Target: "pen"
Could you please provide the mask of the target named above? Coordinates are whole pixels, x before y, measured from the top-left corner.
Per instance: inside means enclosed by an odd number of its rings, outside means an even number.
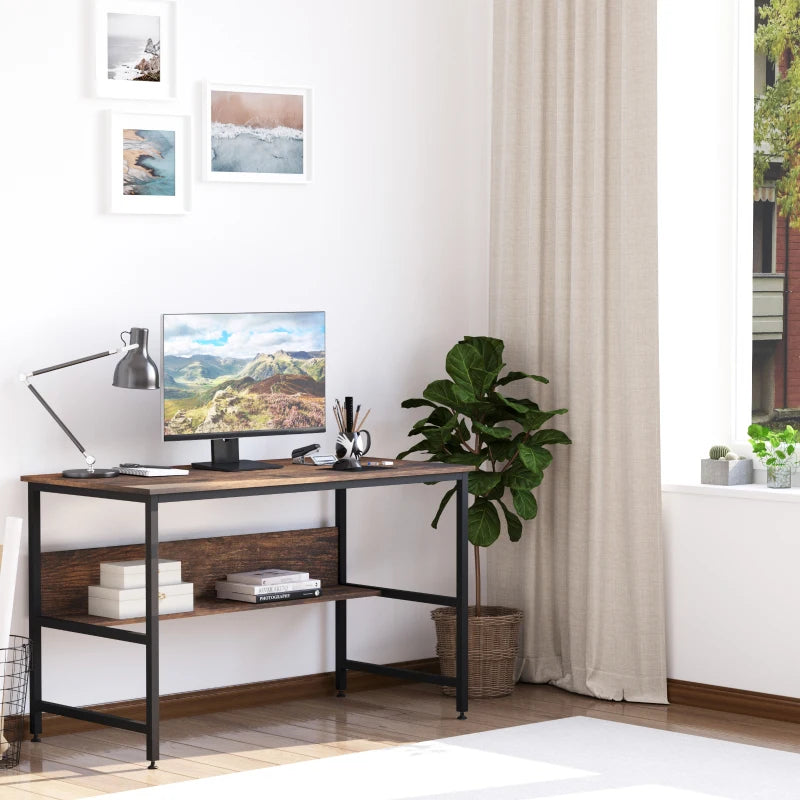
[[[365,466],[391,466],[394,462],[390,460],[384,460],[382,461],[371,461],[365,462]]]

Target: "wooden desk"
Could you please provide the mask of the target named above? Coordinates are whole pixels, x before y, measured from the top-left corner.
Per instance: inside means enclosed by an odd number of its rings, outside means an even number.
[[[223,613],[251,612],[310,602],[335,602],[335,670],[337,695],[345,696],[348,670],[352,669],[456,687],[456,709],[461,719],[467,710],[467,477],[473,467],[426,462],[396,461],[394,468],[351,472],[295,464],[281,460],[282,469],[259,472],[225,473],[194,470],[182,477],[144,478],[124,475],[105,479],[67,479],[58,474],[22,476],[28,487],[29,549],[29,609],[32,650],[30,705],[30,724],[33,741],[41,741],[43,711],[144,733],[147,738],[147,758],[152,769],[159,758],[159,634],[157,558],[178,558],[192,566],[186,579],[195,581],[195,609],[192,613],[163,615],[167,619]],[[456,592],[453,597],[348,582],[346,564],[347,534],[346,491],[352,489],[430,482],[455,481],[456,491]],[[42,700],[42,627],[145,645],[146,653],[146,722],[142,722]],[[375,596],[456,607],[457,623],[457,670],[454,678],[347,659],[347,600]],[[160,503],[302,492],[335,491],[335,528],[217,537],[159,544],[158,521]],[[42,492],[142,503],[145,513],[145,543],[42,554],[41,543],[41,496]],[[218,600],[212,594],[213,581],[228,572],[261,566],[269,553],[275,556],[274,566],[297,569],[310,559],[323,579],[323,593],[319,598],[255,605]],[[114,620],[86,615],[86,587],[94,581],[99,561],[145,558],[146,564],[146,617],[130,620]],[[51,592],[49,583],[42,589],[43,574],[73,575],[67,591]],[[145,622],[145,633],[118,628],[136,622]],[[297,546],[286,545],[296,537]]]

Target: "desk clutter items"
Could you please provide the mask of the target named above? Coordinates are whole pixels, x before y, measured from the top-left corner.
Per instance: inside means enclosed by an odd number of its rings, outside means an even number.
[[[712,485],[741,485],[753,483],[753,460],[739,456],[724,445],[717,445],[710,448],[709,457],[701,460],[701,483]]]
[[[19,557],[23,520],[18,517],[6,517],[4,538],[0,542],[0,768],[10,768],[19,765],[20,750],[25,728],[24,720],[30,663],[30,641],[24,637],[12,635],[10,631]]]
[[[335,454],[337,459],[331,468],[339,470],[352,470],[361,468],[360,457],[370,450],[371,438],[369,432],[363,429],[363,425],[369,415],[371,408],[360,418],[361,408],[360,403],[354,408],[354,398],[347,396],[343,407],[337,398],[333,407],[334,414],[339,430],[336,440]]]
[[[188,475],[190,470],[181,468],[151,465],[145,465],[134,463],[121,463],[119,469],[120,474],[125,474],[143,477],[155,477],[178,476]]]
[[[127,619],[144,616],[146,612],[146,581],[144,560],[100,563],[100,586],[88,586],[88,611],[90,615],[119,619]],[[194,611],[194,583],[181,581],[181,561],[158,559],[158,582],[159,614],[166,614],[190,612]]]
[[[320,445],[315,443],[292,450],[291,455],[292,464],[320,466],[331,465],[336,462],[336,457],[332,455],[324,454],[319,453]]]
[[[277,569],[261,569],[251,571],[228,574],[226,580],[216,582],[217,598],[259,604],[286,600],[316,597],[322,595],[321,580],[311,578],[308,572]]]

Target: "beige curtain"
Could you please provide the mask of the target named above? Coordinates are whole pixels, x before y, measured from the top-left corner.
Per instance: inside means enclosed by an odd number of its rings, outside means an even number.
[[[491,329],[505,341],[508,366],[549,376],[551,384],[531,394],[544,407],[568,407],[568,415],[556,419],[575,444],[555,447],[555,459],[537,493],[540,510],[519,543],[499,542],[488,550],[489,602],[522,608],[525,614],[521,676],[524,681],[543,682],[603,698],[666,703],[665,634],[660,516],[656,178],[656,0],[496,0],[494,22],[494,80],[491,281]]]

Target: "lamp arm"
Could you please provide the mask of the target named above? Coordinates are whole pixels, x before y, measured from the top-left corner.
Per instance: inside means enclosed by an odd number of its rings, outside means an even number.
[[[43,368],[21,375],[20,379],[24,381],[32,377],[58,370],[101,358],[136,349],[139,347],[139,343],[126,345],[112,350],[105,351],[66,362],[48,367]]]
[[[84,457],[88,466],[89,470],[93,470],[96,459],[86,451],[84,447],[59,416],[30,382],[30,378],[42,374],[97,359],[138,348],[139,344],[131,344],[112,350],[106,351],[30,372],[20,374],[20,380],[26,384],[28,388]]]

